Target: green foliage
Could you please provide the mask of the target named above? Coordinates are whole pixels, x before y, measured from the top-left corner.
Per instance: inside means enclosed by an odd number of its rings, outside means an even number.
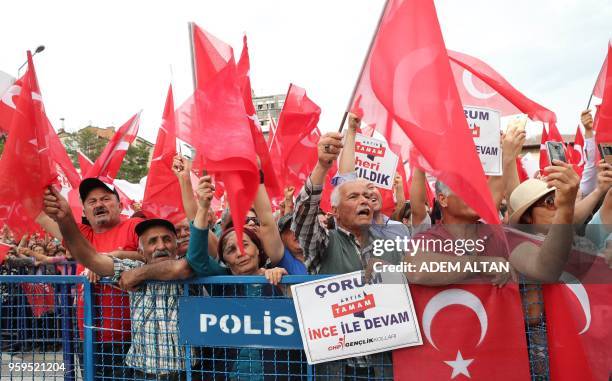
[[[84,128],[72,134],[65,139],[65,147],[67,152],[76,168],[79,168],[77,154],[77,149],[84,153],[93,163],[97,159],[108,143],[108,140],[99,136],[91,130]],[[144,144],[140,144],[136,143],[131,145],[127,152],[117,177],[119,179],[124,179],[136,183],[148,173],[148,160],[152,148]],[[6,136],[0,136],[0,156],[4,148]]]
[[[133,183],[138,183],[142,177],[144,177],[148,172],[148,165],[147,167],[150,152],[152,148],[150,148],[143,144],[135,145],[137,144],[132,144],[129,148],[125,157],[119,172],[117,178],[126,180]]]

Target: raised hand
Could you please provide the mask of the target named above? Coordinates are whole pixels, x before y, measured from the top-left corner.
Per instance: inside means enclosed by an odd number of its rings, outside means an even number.
[[[69,205],[67,201],[53,186],[50,186],[44,190],[43,205],[43,209],[46,214],[55,221],[58,221],[70,216],[71,216],[71,210]]]
[[[321,137],[318,143],[318,156],[319,164],[324,168],[328,169],[332,164],[338,157],[340,153],[343,146],[342,141],[342,134],[334,132],[329,132],[331,133],[327,133]]]
[[[553,165],[545,168],[547,175],[543,179],[549,187],[556,187],[555,204],[557,208],[568,207],[573,207],[575,203],[577,193],[579,188],[580,178],[574,170],[572,165],[558,160],[553,160]]]
[[[206,209],[210,208],[211,201],[214,195],[215,188],[212,182],[211,176],[206,176],[200,177],[196,191],[199,207]]]

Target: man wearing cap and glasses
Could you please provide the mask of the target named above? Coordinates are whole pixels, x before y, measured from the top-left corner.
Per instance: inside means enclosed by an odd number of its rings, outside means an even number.
[[[125,364],[132,369],[126,369],[125,375],[129,376],[131,370],[138,379],[177,380],[185,380],[185,348],[179,344],[177,324],[178,298],[181,294],[182,285],[170,283],[154,283],[129,291],[132,332],[131,346],[125,360]],[[121,284],[121,274],[125,271],[143,266],[178,259],[177,233],[171,222],[161,219],[140,220],[134,227],[134,233],[138,238],[138,252],[143,258],[145,262],[129,259],[122,259],[100,254],[81,233],[82,229],[75,222],[67,202],[55,189],[51,188],[45,191],[44,204],[45,212],[56,221],[64,237],[66,246],[74,255],[75,259],[101,276],[111,276]],[[209,180],[198,192],[200,203],[209,206],[213,192]],[[171,274],[178,279],[185,279],[193,274],[186,266],[184,272]],[[203,241],[203,247],[207,247],[207,243]],[[124,375],[118,374],[114,379]],[[204,256],[209,254],[204,250]]]
[[[83,211],[88,224],[77,224],[78,232],[100,253],[108,253],[115,252],[119,257],[136,259],[141,258],[141,254],[137,253],[138,245],[138,238],[134,230],[136,225],[143,220],[138,218],[122,220],[120,215],[122,207],[118,193],[114,186],[97,178],[86,178],[79,184],[79,192],[83,207]],[[99,343],[95,349],[96,355],[100,356],[97,360],[97,377],[120,377],[122,373],[123,359],[129,348],[130,332],[129,298],[125,292],[109,285],[96,285],[94,289],[94,297],[93,306],[101,309],[93,314],[102,317],[100,322],[95,321],[93,325],[99,325],[95,340]],[[37,220],[43,228],[58,239],[62,239],[62,233],[58,224],[46,215]],[[77,320],[81,337],[83,336],[84,299],[80,288],[77,303]],[[86,266],[78,265],[77,274],[85,273],[92,280],[97,280],[97,275],[84,270]]]

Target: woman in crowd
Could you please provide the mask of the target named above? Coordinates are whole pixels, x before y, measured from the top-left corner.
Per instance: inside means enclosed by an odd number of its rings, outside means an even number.
[[[255,209],[258,214],[259,224],[259,236],[246,225],[243,230],[242,243],[243,251],[241,251],[235,228],[231,227],[225,230],[219,239],[218,248],[219,259],[223,265],[219,264],[208,255],[197,255],[201,250],[205,250],[201,243],[208,234],[207,208],[204,203],[198,202],[198,209],[191,230],[191,240],[187,255],[187,260],[193,269],[199,269],[197,276],[226,275],[263,275],[270,281],[270,285],[250,284],[237,286],[231,285],[212,288],[212,295],[218,295],[238,297],[278,297],[284,295],[277,286],[282,276],[289,273],[285,268],[277,267],[269,269],[263,267],[270,257],[271,263],[275,264],[283,261],[295,264],[296,259],[284,248],[277,226],[274,220],[264,184],[260,184],[255,203]],[[233,380],[264,380],[266,375],[277,375],[275,379],[301,379],[306,370],[301,359],[302,353],[298,351],[282,351],[251,349],[228,349],[215,349],[214,358],[223,360],[215,360],[208,370],[221,377],[224,371],[229,371],[229,378]]]

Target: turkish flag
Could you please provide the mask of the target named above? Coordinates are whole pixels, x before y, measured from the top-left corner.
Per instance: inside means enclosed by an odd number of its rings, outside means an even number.
[[[14,85],[15,81],[15,78],[4,72],[0,71],[0,134],[9,132],[11,122],[15,108],[15,105],[13,97],[19,95],[20,87]]]
[[[268,145],[263,134],[252,99],[252,92],[250,80],[250,64],[246,34],[243,39],[243,49],[239,60],[237,64],[238,78],[245,107],[253,140],[255,145],[255,150],[260,160],[260,165],[264,175],[264,182],[269,197],[283,197],[283,191],[281,188],[269,154]]]
[[[77,150],[77,158],[79,165],[82,174],[85,174],[90,171],[93,166],[93,162],[82,152],[79,150]]]
[[[589,283],[585,280],[579,281],[571,272],[566,272],[563,277],[567,283],[560,284],[543,285],[544,306],[546,315],[549,355],[551,381],[587,380],[591,381],[607,380],[612,372],[612,326],[610,322],[612,315],[611,297],[612,293],[612,286],[608,283]],[[606,271],[608,279],[612,276],[612,272],[602,259],[598,257],[591,271]]]
[[[577,173],[578,173],[581,177],[586,163],[586,158],[585,143],[584,138],[579,125],[577,128],[573,146],[568,150],[571,161]]]
[[[548,134],[544,125],[542,125],[542,129],[539,160],[540,172],[542,174],[544,174],[544,168],[550,165],[546,146],[546,142],[549,141]]]
[[[612,371],[612,326],[610,322],[612,315],[612,286],[609,282],[612,278],[612,270],[606,264],[601,254],[574,247],[570,254],[565,268],[558,283],[543,285],[543,297],[548,341],[550,376],[551,381],[568,381],[572,380],[599,381],[607,380]],[[512,251],[519,245],[532,245],[539,248],[545,237],[531,235],[508,228],[508,242]]]
[[[603,98],[604,89],[606,80],[606,75],[608,68],[608,60],[610,56],[610,48],[608,48],[608,52],[605,58],[597,78],[592,95],[599,98]]]
[[[517,284],[510,284],[500,288],[490,285],[456,285],[441,287],[410,286],[415,308],[425,340],[422,346],[393,350],[394,378],[398,380],[530,380],[529,363],[521,302]]]
[[[173,158],[176,154],[176,125],[172,87],[170,86],[168,90],[166,102],[162,118],[162,124],[159,129],[156,142],[154,148],[153,156],[146,183],[142,205],[142,209],[146,214],[169,220],[175,224],[184,219],[185,214],[182,202],[181,191],[178,180],[172,169]]]
[[[281,172],[282,173],[285,187],[294,186],[296,190],[301,188],[314,168],[318,160],[317,145],[321,135],[319,130],[316,126],[308,136],[304,137],[292,147],[281,145],[281,156],[285,157],[284,163],[281,158]],[[288,152],[283,155],[285,147]],[[277,144],[282,144],[279,138]]]
[[[80,181],[80,177],[61,142],[46,115],[42,106],[40,121],[48,125],[44,128],[48,135],[47,137],[49,150],[49,155],[56,168],[60,177],[60,183],[66,184],[70,187],[78,187]],[[8,132],[16,107],[15,103],[17,98],[20,94],[25,76],[16,81],[6,73],[0,72],[0,132]],[[31,96],[35,100],[42,101],[37,82]]]
[[[106,179],[107,183],[115,179],[124,158],[130,145],[136,138],[138,132],[140,117],[140,112],[134,115],[124,124],[115,133],[89,171],[82,177],[85,178],[98,177],[96,178]]]
[[[23,283],[21,286],[32,310],[32,314],[36,317],[40,317],[45,313],[55,310],[55,294],[52,285],[48,283]]]
[[[50,126],[47,122],[31,54],[28,50],[28,69],[21,82],[20,94],[16,102],[16,109],[11,122],[10,132],[0,162],[0,221],[5,221],[14,232],[16,237],[20,237],[26,232],[38,231],[38,227],[34,221],[42,210],[42,200],[44,189],[55,181],[57,177],[56,167],[50,157]]]
[[[598,144],[605,143],[612,143],[612,65],[606,65],[606,72],[602,95],[602,101],[595,116],[594,126],[596,143]],[[612,43],[610,43],[608,47],[608,58],[612,52]]]
[[[59,176],[59,180],[63,188],[68,189],[77,189],[80,183],[81,178],[72,161],[68,155],[64,146],[60,140],[45,114],[45,120],[48,125],[47,129],[49,132],[49,149],[51,161],[55,163],[57,172]]]
[[[545,122],[552,123],[556,121],[556,114],[528,98],[515,88],[504,78],[486,63],[469,55],[449,50],[448,54],[452,64],[454,77],[464,105],[488,107],[498,110],[504,115],[523,113],[528,115],[530,119]]]
[[[298,189],[302,186],[316,164],[317,156],[317,144],[321,135],[317,127],[318,122],[321,111],[320,107],[307,97],[305,90],[291,83],[278,121],[278,126],[270,147],[270,155],[277,168],[280,178],[283,187],[294,186]]]
[[[259,184],[259,172],[256,160],[256,152],[243,99],[240,90],[237,71],[232,48],[192,23],[196,79],[197,83],[195,98],[198,134],[206,138],[206,141],[196,141],[196,147],[204,156],[207,170],[217,174],[225,186],[239,245],[242,250],[242,232],[246,214],[253,203]]]
[[[273,138],[276,133],[277,128],[277,124],[273,117],[268,113],[269,119],[269,128],[267,144],[268,144],[268,148],[269,148],[272,142]]]
[[[518,176],[521,183],[529,179],[529,177],[524,168],[523,165],[521,157],[520,156],[515,158],[515,166],[516,164]]]
[[[450,67],[449,60],[440,29],[433,1],[429,0],[389,0],[386,7],[351,104],[353,110],[363,109],[363,122],[367,125],[375,124],[377,129],[386,139],[402,147],[401,156],[409,158],[413,146],[419,151],[419,160],[414,163],[445,183],[486,221],[499,223],[499,219],[463,110]]]
[[[121,214],[125,215],[126,216],[131,216],[134,212],[133,207],[134,201],[113,182],[112,186],[113,185],[119,196],[119,199],[123,207]]]

